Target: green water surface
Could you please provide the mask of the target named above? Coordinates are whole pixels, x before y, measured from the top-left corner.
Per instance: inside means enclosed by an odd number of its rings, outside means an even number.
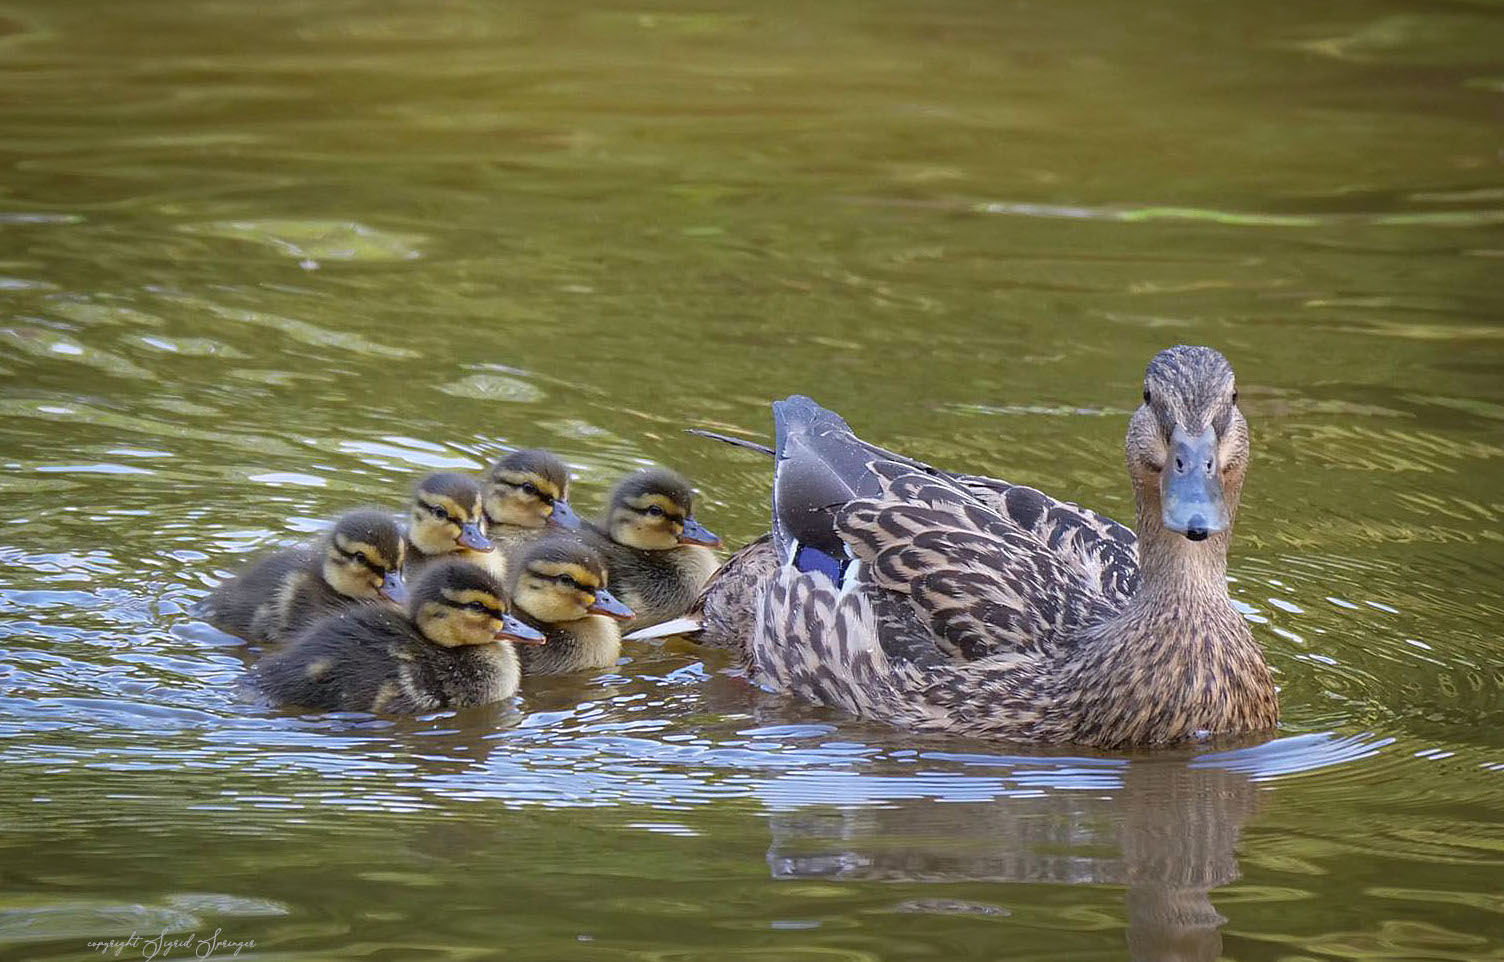
[[[146,958],[156,936],[245,942],[240,958],[808,962],[981,959],[1504,960],[1504,167],[1504,7],[1488,1],[1046,3],[1042,0],[564,3],[485,0],[8,0],[0,13],[0,958],[84,960],[137,933],[116,958]],[[255,551],[308,538],[340,509],[368,502],[398,507],[421,471],[476,468],[512,445],[548,445],[574,466],[580,508],[593,511],[621,471],[655,461],[687,471],[703,492],[699,516],[736,546],[766,529],[770,472],[764,459],[682,434],[689,424],[766,436],[771,398],[810,392],[874,441],[942,465],[1003,476],[1132,520],[1121,442],[1149,355],[1173,342],[1211,343],[1232,359],[1256,441],[1229,586],[1278,672],[1286,721],[1266,744],[1129,758],[905,735],[748,688],[723,655],[676,642],[631,646],[616,671],[526,685],[518,705],[412,720],[279,714],[238,700],[245,650],[191,617],[192,604]]]

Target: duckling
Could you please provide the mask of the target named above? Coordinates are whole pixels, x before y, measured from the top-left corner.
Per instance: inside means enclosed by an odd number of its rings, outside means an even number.
[[[549,451],[534,449],[514,452],[492,464],[485,477],[484,507],[487,520],[487,534],[504,556],[526,543],[541,537],[550,530],[578,530],[581,522],[568,501],[569,471],[561,460]]]
[[[455,557],[468,561],[488,571],[501,583],[505,583],[505,562],[486,533],[482,487],[473,477],[456,472],[437,472],[424,477],[415,487],[407,536],[408,544],[407,574],[413,578],[428,565],[441,558]]]
[[[718,566],[718,560],[711,548],[721,545],[721,540],[692,517],[693,493],[688,481],[676,472],[656,467],[639,470],[618,483],[599,524],[582,524],[581,537],[603,555],[616,593],[636,614],[631,626],[638,630],[685,614]]]
[[[571,536],[555,535],[529,543],[510,562],[513,572],[509,595],[520,620],[541,631],[547,638],[547,644],[520,650],[524,675],[553,674],[614,666],[620,654],[621,637],[617,621],[632,619],[633,612],[606,590],[607,574],[605,563],[598,552]]]
[[[254,665],[248,684],[273,703],[319,710],[369,712],[375,714],[416,714],[443,708],[469,707],[504,700],[516,693],[520,678],[518,657],[512,643],[542,644],[545,636],[511,617],[500,584],[484,569],[462,560],[446,559],[433,562],[414,583],[406,612],[366,605],[314,623],[287,648]]]
[[[285,640],[316,620],[354,604],[376,600],[396,606],[406,601],[406,588],[400,571],[405,557],[405,541],[396,521],[380,511],[364,509],[342,514],[330,532],[314,546],[285,549],[260,560],[244,572],[218,586],[205,603],[205,612],[213,626],[254,642],[267,643]]]

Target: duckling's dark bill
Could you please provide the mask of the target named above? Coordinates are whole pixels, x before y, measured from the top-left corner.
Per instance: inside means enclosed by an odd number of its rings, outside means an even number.
[[[680,543],[710,547],[719,547],[722,543],[722,539],[706,528],[693,518],[685,518],[683,531],[679,536]]]
[[[1166,529],[1183,534],[1190,541],[1200,541],[1227,528],[1229,520],[1221,480],[1217,436],[1214,428],[1208,427],[1197,437],[1192,438],[1184,429],[1177,425],[1172,433],[1167,461],[1162,472],[1163,498],[1163,523]]]
[[[405,604],[409,598],[405,583],[399,572],[391,571],[386,574],[378,591],[380,596],[396,604],[401,605]]]
[[[548,520],[551,524],[559,526],[567,530],[579,530],[582,522],[569,503],[562,499],[555,499],[552,504],[552,510]]]
[[[478,551],[491,551],[494,547],[494,543],[482,533],[480,526],[475,522],[463,524],[461,533],[456,540],[457,544],[468,549]]]
[[[496,641],[509,641],[533,645],[542,645],[547,641],[546,637],[539,631],[507,614],[503,620],[503,626],[496,634]]]
[[[596,593],[594,601],[586,610],[593,614],[603,615],[622,620],[629,620],[635,617],[635,612],[607,591],[601,590]]]

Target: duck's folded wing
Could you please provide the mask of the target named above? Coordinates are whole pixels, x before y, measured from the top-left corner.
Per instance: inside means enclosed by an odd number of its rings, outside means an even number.
[[[1138,586],[1137,538],[1129,528],[1079,505],[1055,499],[1033,488],[989,477],[948,472],[859,439],[839,415],[800,395],[774,404],[776,429],[775,506],[774,538],[780,554],[785,556],[790,538],[831,551],[835,506],[856,498],[876,496],[875,479],[868,466],[885,462],[962,491],[1087,574],[1103,599],[1112,607],[1120,607]]]
[[[953,658],[973,660],[1011,653],[1047,653],[1073,629],[1102,616],[1107,607],[1095,581],[1070,553],[1057,552],[1041,539],[996,512],[950,481],[892,462],[873,462],[868,466],[880,492],[874,497],[853,499],[836,512],[836,528],[848,552],[861,565],[855,576],[864,584],[907,598],[941,650]]]
[[[985,476],[955,474],[947,476],[1016,527],[1033,535],[1056,553],[1070,556],[1096,582],[1104,599],[1114,607],[1120,606],[1137,590],[1139,575],[1136,535],[1132,530],[1107,517],[1073,503],[1055,499],[1033,488]]]

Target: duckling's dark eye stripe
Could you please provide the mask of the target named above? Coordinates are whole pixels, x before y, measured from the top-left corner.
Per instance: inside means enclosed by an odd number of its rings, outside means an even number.
[[[559,583],[585,593],[594,593],[597,589],[584,584],[567,574],[560,574],[554,579]]]
[[[552,504],[556,499],[551,495],[532,482],[514,482],[503,479],[498,479],[499,483],[505,486],[535,497],[547,504]]]
[[[336,548],[346,559],[364,566],[376,573],[381,574],[385,574],[386,568],[371,559],[362,551],[348,551],[338,547]]]

